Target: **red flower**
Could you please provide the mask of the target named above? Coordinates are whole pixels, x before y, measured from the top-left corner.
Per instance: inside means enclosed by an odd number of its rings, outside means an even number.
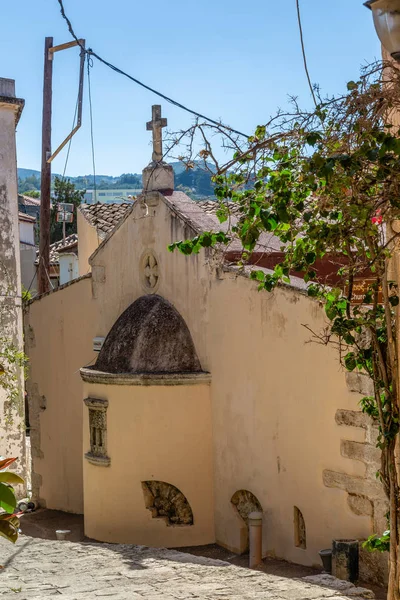
[[[375,214],[375,216],[371,218],[372,225],[373,224],[379,225],[383,223],[383,218],[381,213],[381,209],[378,209]]]

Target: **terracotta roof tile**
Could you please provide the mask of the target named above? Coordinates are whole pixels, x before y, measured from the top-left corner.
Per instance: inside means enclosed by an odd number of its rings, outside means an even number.
[[[132,207],[132,203],[120,203],[122,204],[112,203],[108,204],[104,203],[91,204],[93,205],[82,204],[79,208],[81,213],[92,226],[96,227],[99,237],[103,239],[110,233],[126,214],[128,210]]]
[[[28,196],[22,194],[18,194],[18,202],[23,205],[28,206],[36,206],[40,207],[40,199],[36,198],[32,198]]]
[[[34,223],[36,222],[36,220],[35,216],[27,214],[23,212],[19,211],[18,215],[19,217],[19,221]]]
[[[210,200],[202,201],[194,201],[183,192],[170,190],[160,191],[168,207],[191,228],[195,234],[207,231],[225,231],[238,220],[239,208],[237,204],[229,203],[231,215],[230,220],[221,224],[216,214],[219,207],[218,202]],[[99,203],[92,205],[82,205],[78,208],[87,221],[96,228],[99,236],[104,244],[105,239],[127,215],[132,207],[132,203],[116,204],[107,204]],[[262,233],[254,250],[261,255],[280,252],[282,244],[278,238],[269,233]],[[240,252],[244,250],[241,241],[234,237],[226,249],[230,252]]]
[[[50,245],[50,265],[59,265],[59,253],[65,252],[69,250],[73,250],[77,249],[78,243],[78,235],[75,233],[68,236],[63,240],[57,241]],[[36,251],[37,257],[35,262],[38,263],[38,259],[39,251]]]
[[[208,214],[216,215],[219,208],[219,204],[217,201],[209,200],[199,201],[198,203],[202,210]],[[230,213],[235,215],[240,213],[240,209],[239,205],[233,202],[226,203]]]
[[[185,193],[177,191],[163,191],[162,194],[166,198],[167,202],[196,232],[209,231],[222,231],[226,232],[229,226],[236,222],[239,214],[239,208],[237,204],[231,202],[227,203],[230,210],[231,216],[230,220],[221,224],[216,214],[219,207],[218,201],[195,201],[190,199]],[[278,238],[271,234],[266,233],[262,233],[255,248],[256,252],[264,253],[279,252],[281,248],[282,244]],[[228,248],[229,251],[239,252],[243,250],[241,242],[237,239],[233,239]]]

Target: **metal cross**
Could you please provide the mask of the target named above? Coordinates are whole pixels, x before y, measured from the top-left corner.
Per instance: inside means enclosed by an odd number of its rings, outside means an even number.
[[[152,121],[147,122],[146,127],[147,130],[151,130],[153,133],[153,150],[152,159],[154,162],[158,162],[162,160],[163,155],[162,150],[162,128],[167,126],[167,118],[161,118],[161,105],[152,105]]]

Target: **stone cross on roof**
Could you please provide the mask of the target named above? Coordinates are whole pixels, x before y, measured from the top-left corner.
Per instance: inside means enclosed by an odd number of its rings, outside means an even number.
[[[163,159],[162,144],[162,128],[167,126],[167,118],[161,118],[161,105],[152,105],[152,120],[146,123],[146,130],[152,130],[153,134],[153,149],[152,160],[155,162],[159,162]]]

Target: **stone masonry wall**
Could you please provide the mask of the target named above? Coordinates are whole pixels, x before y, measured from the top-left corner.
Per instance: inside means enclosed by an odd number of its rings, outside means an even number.
[[[21,284],[19,238],[16,149],[15,137],[16,113],[23,110],[23,100],[15,98],[15,85],[13,80],[0,78],[0,330],[1,346],[3,350],[10,344],[18,351],[23,350]],[[8,362],[4,356],[0,359],[0,366],[12,372],[13,382],[8,378],[12,390],[0,386],[0,456],[16,457],[17,461],[12,467],[24,478],[26,467],[25,454],[24,391],[23,370]],[[18,486],[17,495],[25,496],[25,486]]]
[[[357,515],[371,517],[371,533],[382,534],[388,527],[386,517],[388,506],[382,485],[376,477],[376,473],[380,467],[380,451],[376,447],[378,429],[369,417],[360,411],[338,409],[335,418],[337,424],[343,427],[343,434],[345,438],[341,440],[341,456],[354,460],[360,461],[365,464],[365,473],[364,477],[350,475],[345,473],[325,470],[323,474],[324,483],[327,487],[341,489],[348,493],[348,507]],[[386,554],[366,552],[360,545],[360,576],[362,580],[383,584],[387,579],[387,572],[388,560]],[[365,375],[358,373],[346,373],[348,390],[361,396],[373,395],[372,381]],[[365,432],[365,442],[357,442],[346,438],[351,437],[351,427],[362,428]]]

